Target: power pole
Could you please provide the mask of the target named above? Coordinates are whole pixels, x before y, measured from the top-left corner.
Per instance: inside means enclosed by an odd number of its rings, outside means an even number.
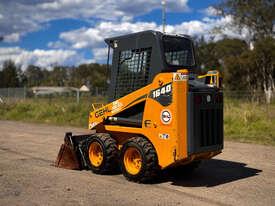
[[[162,19],[163,33],[165,33],[166,21],[166,1],[164,0],[161,1],[162,7]]]

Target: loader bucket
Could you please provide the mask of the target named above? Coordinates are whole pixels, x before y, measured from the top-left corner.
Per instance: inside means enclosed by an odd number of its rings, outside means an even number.
[[[69,133],[66,133],[64,138],[64,142],[61,146],[57,157],[54,166],[57,167],[68,169],[79,170],[87,168],[87,164],[85,159],[84,156],[82,146],[86,139],[91,137],[92,134],[82,135],[75,135],[73,136],[71,132],[67,132]]]
[[[58,167],[68,169],[78,170],[80,169],[80,165],[77,157],[75,153],[75,152],[72,147],[64,143],[64,144],[61,145],[57,158],[55,162],[55,167]]]

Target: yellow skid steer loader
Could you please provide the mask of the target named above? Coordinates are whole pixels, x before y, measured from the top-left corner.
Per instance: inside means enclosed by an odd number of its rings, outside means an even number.
[[[220,153],[223,148],[223,94],[220,84],[220,75],[218,71],[212,71],[203,76],[197,76],[198,71],[192,39],[185,35],[170,35],[155,31],[146,31],[112,38],[105,40],[109,47],[108,60],[111,48],[113,52],[109,92],[109,103],[98,108],[94,106],[90,113],[88,127],[95,133],[84,135],[73,135],[69,132],[65,136],[65,142],[62,146],[56,161],[56,166],[72,169],[89,169],[98,174],[106,174],[121,170],[123,175],[130,181],[141,182],[146,182],[156,177],[159,171],[169,167],[183,165],[197,165],[200,160],[208,159]]]

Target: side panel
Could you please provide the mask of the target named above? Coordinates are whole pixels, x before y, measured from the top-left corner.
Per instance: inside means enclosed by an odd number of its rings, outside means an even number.
[[[173,75],[178,73],[163,73],[158,75],[157,75],[152,84],[150,94],[146,101],[143,119],[143,125],[140,131],[144,136],[148,137],[153,144],[157,152],[160,166],[164,168],[179,160],[187,159],[187,102],[188,80],[187,76],[176,81],[173,81]]]

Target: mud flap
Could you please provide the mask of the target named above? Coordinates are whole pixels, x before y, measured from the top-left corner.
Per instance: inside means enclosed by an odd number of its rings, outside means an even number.
[[[87,135],[84,135],[72,136],[72,133],[66,133],[65,136],[64,140],[64,144],[61,145],[59,152],[54,165],[56,167],[68,169],[79,170],[87,168],[87,164],[84,156],[85,148],[85,144],[88,138],[91,138],[92,136],[91,134]]]

